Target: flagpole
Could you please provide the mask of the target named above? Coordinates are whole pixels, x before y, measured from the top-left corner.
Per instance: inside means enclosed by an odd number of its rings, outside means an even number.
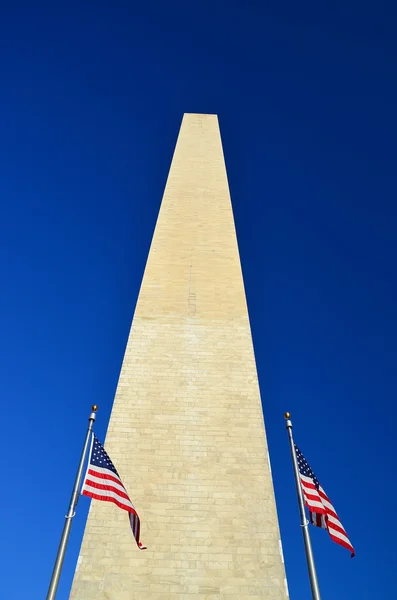
[[[301,524],[309,576],[313,600],[321,600],[314,560],[310,537],[309,530],[309,523],[306,517],[303,493],[300,482],[299,471],[292,432],[292,423],[290,419],[290,413],[286,412],[284,416],[286,420],[286,426],[289,438],[296,485]]]
[[[65,517],[65,522],[57,554],[47,595],[46,600],[54,600],[56,596],[58,586],[60,577],[73,518],[75,515],[75,510],[78,500],[79,490],[81,483],[84,465],[93,425],[96,419],[96,413],[99,407],[93,404],[91,413],[88,419],[89,423],[79,465],[76,476],[67,514]]]

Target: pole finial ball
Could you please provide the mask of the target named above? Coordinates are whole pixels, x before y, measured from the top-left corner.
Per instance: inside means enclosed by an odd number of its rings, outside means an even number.
[[[289,412],[287,412],[284,414],[284,418],[286,419],[290,419],[291,415]]]
[[[93,406],[92,404],[92,410],[93,412],[97,412],[98,408],[98,406],[94,404]]]

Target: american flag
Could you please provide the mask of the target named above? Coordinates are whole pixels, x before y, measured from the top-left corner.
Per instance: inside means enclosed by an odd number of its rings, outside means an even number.
[[[354,549],[338,516],[332,504],[303,455],[295,443],[295,448],[298,464],[300,479],[306,506],[308,507],[310,514],[310,520],[313,525],[322,528],[327,529],[331,538],[337,543],[346,548],[350,551],[353,558],[355,554]]]
[[[128,512],[131,528],[137,544],[140,549],[146,549],[140,541],[140,519],[114,466],[105,450],[93,433],[93,435],[88,466],[81,493],[86,496],[99,500],[111,502]]]

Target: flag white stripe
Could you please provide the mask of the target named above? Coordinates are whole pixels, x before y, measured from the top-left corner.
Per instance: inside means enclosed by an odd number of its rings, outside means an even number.
[[[321,497],[317,489],[312,487],[310,487],[303,482],[302,483],[302,487],[307,494],[321,498]]]
[[[320,495],[316,489],[310,488],[305,486],[303,482],[302,486],[306,502],[310,506],[308,507],[327,509],[331,511],[336,514],[336,512],[332,504]],[[307,494],[312,495],[310,496],[314,496],[319,500],[310,499]],[[301,479],[307,479],[307,477],[300,475]],[[326,495],[323,489],[320,486],[320,490]]]
[[[331,510],[336,514],[336,510],[335,509],[331,503],[329,499],[327,500],[324,498],[322,498],[322,501],[324,505],[325,506]],[[319,490],[328,498],[327,495],[322,487],[320,486]]]
[[[116,499],[119,503],[124,504],[127,510],[127,507],[135,510],[131,502],[128,500],[118,495],[117,493],[110,490],[106,490],[98,489],[89,485],[87,481],[83,488],[83,492],[87,491],[100,496],[105,497]]]
[[[328,517],[329,521],[340,527],[344,529],[338,517],[334,517],[333,515],[328,514]]]
[[[339,519],[335,518],[331,515],[328,514],[328,523],[329,527],[332,527],[334,525],[338,527],[344,531],[345,533],[345,530],[342,524]]]
[[[301,473],[299,473],[301,479],[304,483],[311,484],[313,487],[314,483],[313,480],[309,477],[304,475]]]
[[[322,528],[327,529],[327,527],[325,517],[326,515],[313,512],[315,511],[310,511],[310,520],[313,525]],[[320,525],[318,525],[318,518],[320,521]]]
[[[320,495],[311,489],[308,489],[304,486],[302,486],[303,492],[304,490],[305,495],[309,497],[309,496],[313,497],[313,501],[316,500],[320,502],[323,502],[323,500]]]
[[[128,495],[123,485],[115,482],[111,480],[104,479],[100,477],[97,477],[91,474],[87,474],[86,481],[92,481],[99,484],[103,485],[107,485],[120,490]]]
[[[307,490],[303,485],[302,487],[304,494],[308,499],[309,500],[313,501],[317,501],[321,503],[323,503],[323,500],[319,494],[313,493],[312,494],[312,490]]]
[[[314,508],[312,509],[318,508],[324,511],[324,507],[322,503],[320,502],[315,501],[306,498],[307,504],[309,508]],[[313,511],[315,512],[314,509]]]
[[[326,500],[324,499],[322,499],[322,501],[323,505],[334,513],[336,514],[336,512],[332,504]]]
[[[315,497],[312,499],[315,499],[321,502],[322,502],[322,499],[320,495],[315,491],[311,489],[309,489],[304,485],[302,485],[302,489],[306,497],[307,496]]]
[[[338,531],[332,528],[333,527],[328,527],[328,529],[329,533],[345,542],[350,546],[351,546],[351,543],[349,539],[344,535]]]
[[[100,473],[111,476],[118,480],[121,484],[121,480],[119,476],[113,471],[107,468],[100,467],[95,465],[89,465],[89,468],[90,470],[94,470]]]

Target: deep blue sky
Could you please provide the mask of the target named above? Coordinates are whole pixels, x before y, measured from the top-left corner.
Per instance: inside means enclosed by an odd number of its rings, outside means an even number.
[[[291,600],[307,600],[309,591],[283,412],[291,410],[297,441],[335,505],[357,551],[356,559],[330,541],[325,531],[313,530],[312,535],[323,600],[394,598],[397,530],[392,508],[397,491],[395,476],[395,401],[397,393],[396,300],[397,19],[393,3],[264,1],[160,2],[39,2],[3,4],[0,25],[0,189],[1,207],[0,230],[0,339],[1,455],[3,459],[1,597],[7,600],[41,600],[45,597],[91,404],[100,404],[96,432],[103,438],[153,229],[183,112],[214,112],[219,115],[232,196],[259,371]],[[89,503],[84,497],[78,507],[58,599],[67,600]]]

